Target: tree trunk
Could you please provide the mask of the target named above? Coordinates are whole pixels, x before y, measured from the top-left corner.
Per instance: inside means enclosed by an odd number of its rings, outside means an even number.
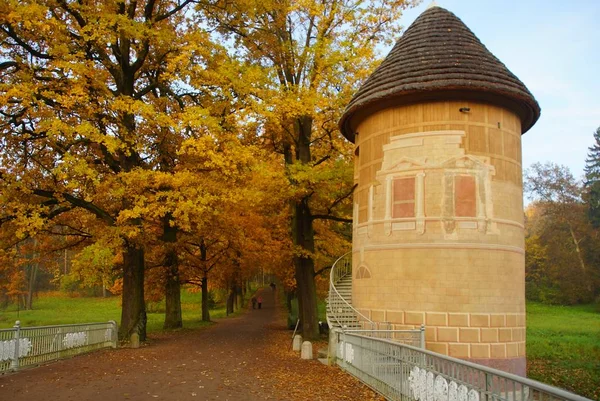
[[[286,306],[288,311],[291,312],[292,312],[292,301],[294,297],[294,293],[292,291],[288,292],[286,290]]]
[[[165,298],[165,319],[163,327],[165,329],[181,328],[183,326],[182,319],[181,301],[180,297],[181,289],[179,274],[177,265],[173,265],[170,267],[166,267]]]
[[[37,278],[38,267],[39,267],[37,248],[37,239],[34,238],[32,242],[33,242],[33,248],[30,260],[28,264],[29,268],[29,275],[28,282],[27,295],[24,306],[26,310],[32,310],[33,295],[34,295]]]
[[[227,316],[232,313],[234,312],[234,303],[235,293],[231,287],[226,301],[226,314]]]
[[[127,341],[133,333],[138,333],[140,341],[145,341],[146,337],[146,324],[147,320],[144,296],[144,250],[133,244],[126,243],[123,256],[123,282],[122,305],[121,323],[119,329],[119,336],[121,340]]]
[[[300,200],[296,200],[292,208],[292,234],[294,245],[298,246],[305,251],[304,256],[294,256],[295,273],[299,308],[299,317],[302,324],[302,337],[309,340],[317,339],[319,335],[318,324],[316,289],[314,278],[314,261],[310,255],[314,253],[314,231],[312,218],[307,197]],[[296,147],[296,159],[303,164],[311,163],[310,144],[312,125],[312,119],[306,116],[298,119],[295,127],[298,140]]]
[[[241,287],[236,285],[235,287],[236,299],[235,303],[238,310],[242,308],[243,308],[243,294],[242,289]]]
[[[578,259],[582,273],[581,273],[587,283],[586,286],[587,291],[591,293],[593,292],[591,281],[587,279],[587,270],[579,244],[582,240],[577,240],[575,233],[571,225],[568,224],[569,229],[572,240],[575,246],[575,248]]]
[[[64,264],[63,266],[65,276],[67,273],[68,275],[68,251],[66,248],[64,251]]]
[[[29,279],[27,296],[26,300],[25,309],[28,310],[32,310],[33,297],[35,290],[35,286],[37,279],[37,275],[39,263],[35,262],[29,264],[30,268],[30,275]],[[37,258],[37,255],[33,256]]]
[[[163,231],[162,240],[164,241],[166,250],[165,259],[165,318],[163,328],[166,329],[181,328],[183,325],[182,321],[181,298],[181,287],[178,266],[178,257],[175,245],[177,238],[177,227],[171,225],[172,215],[168,213],[163,219]]]
[[[311,340],[318,339],[319,335],[318,326],[317,299],[316,294],[316,288],[314,280],[314,263],[312,259],[306,258],[296,257],[295,260],[297,288],[298,304],[299,317],[302,324],[302,334],[304,339]]]
[[[208,278],[206,273],[205,273],[201,280],[202,302],[202,321],[209,322],[210,320],[210,315],[208,301],[209,303],[208,296]]]
[[[582,272],[584,273],[586,272],[586,268],[581,251],[580,247],[579,246],[580,241],[578,241],[572,228],[569,224],[569,229],[572,240],[575,246],[576,254],[577,252],[578,259]]]

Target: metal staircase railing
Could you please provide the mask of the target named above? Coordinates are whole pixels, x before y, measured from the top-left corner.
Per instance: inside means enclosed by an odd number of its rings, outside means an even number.
[[[370,319],[359,312],[341,295],[336,286],[343,281],[352,279],[352,253],[348,252],[339,258],[333,265],[331,269],[330,276],[329,296],[327,306],[327,321],[330,328],[338,327],[344,330],[348,330],[360,328],[364,325],[373,327],[375,324]]]

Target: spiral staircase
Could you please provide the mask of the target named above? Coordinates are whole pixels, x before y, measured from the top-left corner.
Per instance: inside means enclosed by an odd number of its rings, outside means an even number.
[[[333,264],[330,274],[330,282],[329,295],[327,301],[327,321],[330,329],[334,328],[338,328],[344,331],[361,329],[365,327],[372,327],[374,323],[368,318],[356,310],[352,305],[352,253],[348,252],[341,257]]]

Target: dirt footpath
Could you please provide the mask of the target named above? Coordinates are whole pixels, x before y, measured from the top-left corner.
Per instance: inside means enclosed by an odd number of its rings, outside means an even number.
[[[12,374],[0,376],[0,401],[65,401],[162,400],[191,400],[245,401],[264,400],[383,400],[369,389],[337,368],[323,365],[317,361],[300,361],[298,354],[291,351],[291,333],[285,329],[282,311],[271,289],[263,291],[264,304],[261,310],[250,310],[239,317],[224,319],[209,328],[150,336],[149,345],[136,350],[130,349],[104,350]]]

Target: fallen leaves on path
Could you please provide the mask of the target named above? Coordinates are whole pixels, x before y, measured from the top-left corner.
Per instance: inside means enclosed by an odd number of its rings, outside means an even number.
[[[282,325],[270,324],[268,328],[268,340],[262,357],[263,371],[263,380],[269,384],[276,399],[293,401],[326,400],[386,401],[386,400],[352,376],[344,372],[338,366],[327,366],[316,360],[301,360],[298,352],[293,351],[291,345],[291,332]],[[327,344],[324,340],[313,344],[315,356],[318,348],[326,348]]]
[[[0,399],[10,399],[14,401],[26,401],[46,399],[59,399],[67,401],[104,401],[110,399],[121,399],[131,401],[144,401],[155,399],[170,401],[193,399],[208,401],[260,401],[267,400],[290,401],[383,401],[385,400],[353,377],[334,366],[326,366],[315,360],[301,360],[299,354],[291,349],[291,332],[285,328],[284,311],[280,308],[264,309],[260,312],[250,312],[239,318],[225,320],[205,330],[187,330],[153,335],[147,345],[138,349],[104,350],[21,372],[0,378]],[[326,347],[326,341],[313,343],[315,350]]]

